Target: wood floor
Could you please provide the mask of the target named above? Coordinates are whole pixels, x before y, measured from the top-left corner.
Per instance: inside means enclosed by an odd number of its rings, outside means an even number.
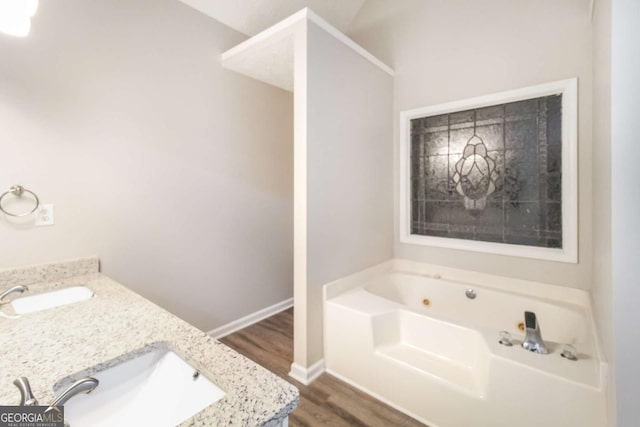
[[[227,336],[220,341],[295,385],[300,391],[301,401],[299,406],[289,417],[289,426],[319,426],[344,427],[348,426],[387,427],[403,426],[410,427],[424,425],[326,373],[323,374],[309,386],[305,386],[289,377],[288,374],[293,357],[293,309],[289,309],[267,319]]]

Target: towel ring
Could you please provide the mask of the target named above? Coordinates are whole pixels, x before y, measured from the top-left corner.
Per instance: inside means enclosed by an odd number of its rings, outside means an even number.
[[[19,185],[14,185],[8,190],[3,193],[0,197],[0,211],[7,215],[14,217],[24,217],[33,214],[37,209],[39,205],[39,199],[35,193]],[[35,206],[30,211],[22,213],[17,214],[12,212],[7,211],[2,205],[3,199],[8,195],[12,195],[18,197],[22,197],[23,193],[29,193],[35,200]]]

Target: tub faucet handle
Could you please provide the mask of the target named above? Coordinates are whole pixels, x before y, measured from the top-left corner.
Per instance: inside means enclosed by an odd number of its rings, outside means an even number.
[[[533,312],[525,311],[524,315],[525,319],[525,325],[526,335],[524,340],[521,345],[525,349],[540,354],[548,354],[548,351],[542,338],[540,329],[536,314]]]
[[[511,334],[507,331],[500,331],[499,335],[500,337],[499,341],[498,342],[502,345],[509,347],[511,347],[513,344],[511,340]]]

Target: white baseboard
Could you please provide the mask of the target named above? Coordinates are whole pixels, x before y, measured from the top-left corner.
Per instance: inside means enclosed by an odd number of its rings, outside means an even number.
[[[242,329],[289,308],[293,307],[293,298],[290,298],[258,311],[207,332],[213,339],[218,339]]]
[[[289,376],[296,380],[305,385],[309,385],[322,374],[325,370],[324,360],[322,359],[312,365],[308,368],[303,367],[303,366],[296,363],[292,363],[290,372]]]

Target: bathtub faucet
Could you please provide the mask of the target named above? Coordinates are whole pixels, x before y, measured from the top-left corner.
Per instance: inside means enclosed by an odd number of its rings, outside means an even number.
[[[540,329],[535,312],[524,311],[525,321],[526,335],[524,340],[521,345],[525,349],[540,354],[548,354],[548,351],[542,339]]]

